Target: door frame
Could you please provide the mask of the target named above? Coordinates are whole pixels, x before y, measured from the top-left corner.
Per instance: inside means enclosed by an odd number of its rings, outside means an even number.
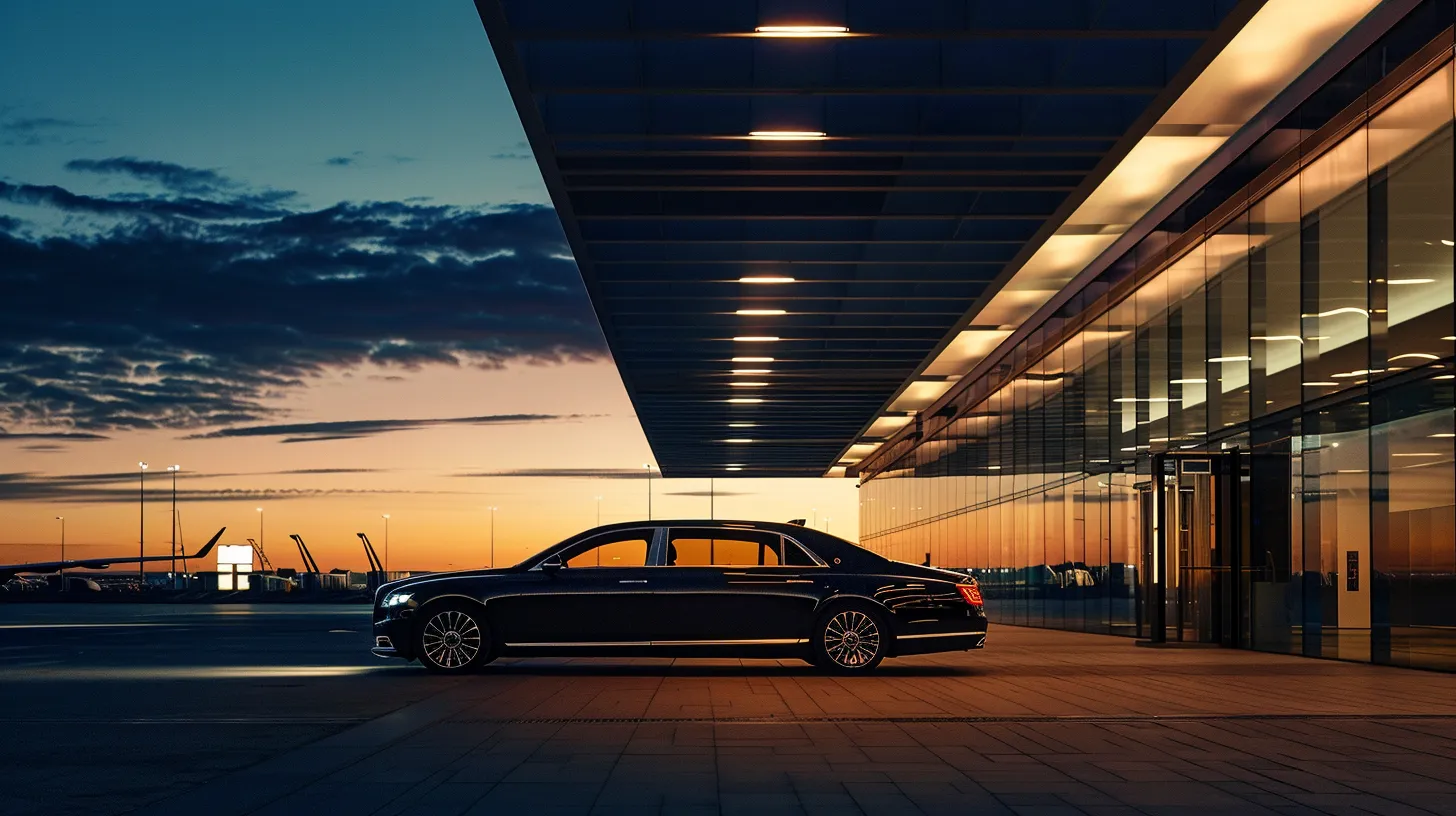
[[[1143,546],[1144,557],[1151,556],[1153,563],[1143,565],[1149,576],[1149,592],[1145,602],[1149,641],[1156,644],[1167,643],[1167,570],[1170,548],[1177,546],[1177,540],[1168,535],[1169,477],[1173,477],[1172,490],[1176,493],[1181,487],[1179,480],[1186,464],[1206,461],[1213,491],[1211,510],[1215,529],[1211,557],[1213,576],[1213,643],[1236,648],[1245,647],[1241,622],[1243,609],[1241,528],[1242,494],[1240,488],[1242,456],[1236,447],[1220,451],[1165,451],[1152,454],[1151,518],[1143,521],[1144,534],[1151,536],[1151,546]]]

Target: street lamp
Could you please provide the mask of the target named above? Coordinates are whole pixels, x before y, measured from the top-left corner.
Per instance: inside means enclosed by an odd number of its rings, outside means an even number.
[[[177,474],[180,470],[180,465],[173,464],[166,469],[172,474],[171,541],[171,563],[170,567],[172,578],[173,589],[177,588],[176,558],[177,548],[176,536],[177,530],[176,501],[176,482]]]
[[[812,518],[811,527],[817,529],[817,508],[811,508]]]
[[[388,540],[388,533],[390,514],[382,514],[381,517],[384,521],[384,530],[385,534],[384,541],[385,546],[384,563],[385,580],[387,580],[388,566],[388,553],[389,549]]]
[[[139,469],[139,558],[145,559],[144,540],[144,476],[148,466],[148,462],[142,461],[138,463]],[[145,588],[145,560],[139,560],[138,566],[140,584]]]
[[[825,531],[828,535],[830,531],[830,523],[832,519],[826,516],[825,523]]]
[[[261,561],[265,557],[264,530],[264,509],[261,507],[257,507],[256,510],[258,514],[259,522],[259,545],[258,549]],[[260,563],[260,569],[263,567]]]
[[[601,502],[603,498],[600,494],[595,497],[596,505],[596,526],[600,527],[601,511]]]
[[[490,523],[490,549],[489,568],[494,568],[495,525],[495,514],[498,508],[495,506],[490,506],[489,509],[491,514]]]
[[[652,465],[644,463],[643,466],[646,472],[647,478],[647,520],[652,520]]]
[[[55,519],[61,522],[60,529],[60,561],[65,562],[65,517],[56,515]],[[61,591],[66,591],[66,581],[64,564],[59,570],[60,574]]]

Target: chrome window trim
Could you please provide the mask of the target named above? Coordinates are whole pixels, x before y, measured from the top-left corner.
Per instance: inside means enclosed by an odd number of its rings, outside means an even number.
[[[567,551],[581,544],[590,542],[596,539],[621,534],[629,534],[641,531],[652,531],[648,539],[648,548],[644,565],[636,565],[625,567],[579,567],[574,569],[621,569],[642,568],[654,566],[655,554],[659,549],[664,531],[661,527],[651,525],[647,526],[627,528],[599,533],[566,543],[542,555],[540,559],[526,571],[531,572],[540,572],[542,563],[554,556],[558,556]]]

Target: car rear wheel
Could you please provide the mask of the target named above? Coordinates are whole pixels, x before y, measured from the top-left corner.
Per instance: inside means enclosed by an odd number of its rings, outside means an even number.
[[[822,669],[843,674],[858,674],[871,672],[881,662],[888,648],[889,630],[879,613],[866,606],[837,606],[823,616],[816,627],[812,645],[812,663]]]
[[[461,606],[452,605],[425,610],[415,634],[415,653],[426,668],[433,672],[445,674],[457,674],[466,673],[490,661],[490,634],[482,615],[478,611]]]

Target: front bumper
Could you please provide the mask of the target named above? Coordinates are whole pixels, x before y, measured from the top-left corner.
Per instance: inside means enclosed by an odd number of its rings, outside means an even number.
[[[415,659],[412,650],[412,629],[410,620],[398,618],[388,618],[380,620],[376,620],[373,625],[374,645],[371,651],[375,656],[387,658]]]

